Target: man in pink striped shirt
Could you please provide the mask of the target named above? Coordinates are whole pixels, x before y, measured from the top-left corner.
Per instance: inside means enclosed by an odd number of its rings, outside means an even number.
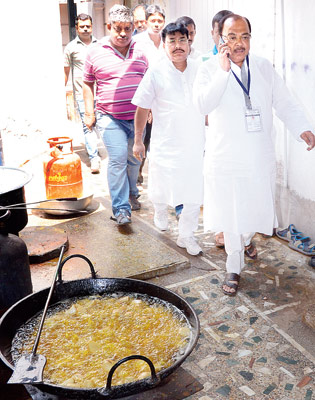
[[[83,92],[85,103],[85,115],[84,122],[90,130],[95,123],[100,133],[107,150],[109,158],[108,169],[108,182],[112,203],[112,209],[114,217],[119,225],[124,225],[131,222],[131,210],[140,209],[140,204],[137,199],[138,195],[137,180],[140,163],[133,155],[134,129],[134,116],[136,108],[131,101],[136,90],[148,67],[148,62],[144,54],[137,48],[132,40],[133,27],[133,15],[130,9],[121,5],[114,5],[109,12],[109,22],[107,27],[110,31],[110,35],[94,45],[88,51],[85,63],[83,79]],[[96,104],[94,113],[94,86],[96,82]]]

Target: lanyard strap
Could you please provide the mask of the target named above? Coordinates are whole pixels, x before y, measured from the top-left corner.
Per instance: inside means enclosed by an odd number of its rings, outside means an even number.
[[[246,59],[248,70],[248,75],[247,88],[245,87],[243,83],[234,72],[232,69],[232,72],[235,78],[245,93],[248,97],[249,98],[250,98],[249,94],[250,90],[250,85],[251,79],[249,65],[249,58],[247,54]]]

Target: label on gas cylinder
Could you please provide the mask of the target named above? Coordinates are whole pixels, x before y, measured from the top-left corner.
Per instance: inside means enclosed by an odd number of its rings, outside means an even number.
[[[60,172],[57,174],[52,176],[50,175],[48,179],[50,183],[51,182],[67,182],[67,178],[69,177],[65,176],[62,176]]]

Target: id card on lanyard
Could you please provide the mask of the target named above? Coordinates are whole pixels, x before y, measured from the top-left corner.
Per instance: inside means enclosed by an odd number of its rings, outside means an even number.
[[[249,58],[247,54],[246,58],[247,68],[248,72],[247,79],[242,77],[243,83],[232,69],[232,72],[236,80],[241,87],[243,91],[246,105],[245,112],[245,119],[248,132],[257,132],[262,130],[261,119],[261,112],[259,107],[252,107],[250,96],[250,88],[251,78],[249,64]],[[246,86],[246,82],[247,84],[247,89]]]
[[[262,130],[261,119],[261,113],[259,107],[255,107],[250,109],[246,108],[245,109],[245,119],[248,133],[249,132],[257,132]]]

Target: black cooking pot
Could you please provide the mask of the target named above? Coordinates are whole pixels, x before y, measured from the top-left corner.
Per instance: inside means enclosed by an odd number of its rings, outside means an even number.
[[[151,378],[117,386],[111,386],[111,378],[115,370],[122,363],[134,357],[127,357],[113,366],[103,388],[82,389],[66,387],[45,383],[35,385],[43,392],[69,399],[116,399],[153,388],[180,366],[196,346],[200,330],[198,317],[191,305],[178,295],[171,291],[156,285],[142,281],[124,278],[97,278],[92,263],[83,255],[72,255],[63,260],[54,292],[51,299],[51,305],[70,298],[82,296],[110,294],[119,292],[143,294],[163,300],[175,306],[188,320],[192,328],[191,339],[185,353],[171,366],[157,373],[149,360],[143,360],[148,362],[151,372]],[[11,344],[17,330],[28,320],[43,309],[49,292],[49,287],[24,298],[11,307],[3,316],[0,321],[0,358],[9,368],[14,369],[11,353]],[[63,282],[61,274],[64,263],[74,257],[80,257],[87,261],[91,269],[93,279],[87,279]]]
[[[25,203],[25,194],[24,187],[31,179],[31,175],[21,169],[0,166],[0,206],[5,206],[22,203]],[[0,223],[0,231],[4,231],[7,233],[11,233],[16,235],[27,225],[28,219],[27,208],[21,209],[12,209],[10,218]]]

